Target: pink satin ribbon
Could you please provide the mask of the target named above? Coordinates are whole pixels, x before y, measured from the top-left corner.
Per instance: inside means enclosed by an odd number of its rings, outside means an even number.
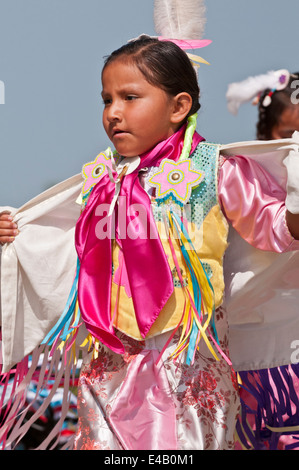
[[[177,450],[177,445],[176,418],[175,407],[168,380],[162,362],[157,367],[156,363],[159,353],[157,350],[143,350],[133,361],[130,365],[128,373],[119,393],[116,398],[109,418],[110,423],[118,438],[125,450]]]
[[[212,41],[210,40],[201,40],[183,39],[181,40],[177,39],[167,38],[160,36],[158,39],[161,41],[170,41],[177,45],[182,49],[184,50],[191,49],[197,49],[205,47],[212,43]]]
[[[147,217],[146,238],[119,237],[118,216],[118,211],[122,210],[122,220],[125,214],[127,228],[133,217],[116,206],[114,212],[116,239],[123,251],[124,260],[130,285],[136,318],[141,334],[144,338],[171,295],[173,291],[173,281],[168,262],[159,237],[150,205],[150,199],[139,182],[138,171],[146,167],[158,166],[162,159],[168,158],[177,161],[182,151],[184,140],[185,126],[182,127],[166,141],[161,142],[150,151],[140,156],[141,162],[137,170],[123,178],[119,196],[120,201],[126,200],[126,209],[134,204],[142,204],[146,212]],[[97,207],[104,205],[109,209],[115,190],[115,185],[106,173],[93,189],[85,209],[81,215],[76,226],[75,239],[75,244],[80,262],[80,271],[78,285],[78,299],[82,318],[88,330],[104,344],[117,353],[124,353],[123,345],[116,335],[111,322],[111,290],[112,268],[112,252],[111,241],[113,229],[113,219],[111,215],[108,219],[107,213],[97,216]],[[104,239],[99,239],[96,234],[97,225],[105,216],[108,234]],[[202,139],[196,132],[193,137],[191,153]]]

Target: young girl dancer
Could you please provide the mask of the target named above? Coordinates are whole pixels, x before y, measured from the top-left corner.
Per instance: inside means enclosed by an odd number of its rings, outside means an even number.
[[[197,133],[195,115],[199,109],[199,91],[196,74],[187,55],[173,42],[142,36],[112,53],[106,61],[102,72],[103,124],[116,152],[108,150],[83,167],[82,212],[76,226],[75,243],[79,261],[78,276],[78,304],[82,320],[95,347],[84,360],[79,383],[78,398],[79,423],[75,443],[75,449],[165,449],[233,449],[236,417],[239,409],[238,389],[234,372],[229,358],[226,313],[223,307],[223,258],[227,245],[228,221],[235,227],[246,241],[259,248],[279,252],[298,249],[299,227],[297,215],[291,216],[285,205],[286,192],[254,159],[234,155],[236,147],[226,147],[207,143]],[[285,158],[291,153],[288,146],[279,150]],[[45,341],[57,334],[58,327],[51,331]],[[273,194],[268,191],[270,180]]]

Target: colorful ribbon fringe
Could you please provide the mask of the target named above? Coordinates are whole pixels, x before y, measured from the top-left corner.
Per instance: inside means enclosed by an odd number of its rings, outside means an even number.
[[[79,262],[66,306],[62,315],[40,346],[36,348],[30,356],[26,356],[15,368],[5,374],[1,374],[0,391],[0,418],[1,422],[0,431],[0,442],[2,449],[18,449],[22,444],[24,438],[36,422],[45,420],[47,410],[51,407],[58,392],[62,396],[61,403],[60,416],[53,421],[53,425],[47,436],[38,446],[39,450],[63,448],[67,449],[72,447],[72,440],[74,436],[74,430],[66,429],[67,419],[73,395],[70,390],[70,386],[76,386],[79,356],[87,342],[76,346],[76,339],[80,324],[80,313],[77,300],[77,288],[79,269]],[[30,386],[32,391],[30,400],[27,399]],[[66,442],[61,446],[63,435]]]
[[[185,294],[185,306],[181,320],[167,342],[160,354],[159,359],[160,359],[166,347],[172,339],[178,328],[182,325],[182,332],[176,349],[172,355],[175,359],[187,348],[186,363],[189,365],[193,363],[196,350],[202,337],[215,360],[220,360],[213,347],[213,345],[231,366],[231,362],[220,347],[215,326],[215,309],[214,292],[213,287],[193,245],[183,221],[174,211],[169,211],[164,217],[164,222],[169,244],[171,250],[174,263],[180,280],[181,286]],[[187,287],[182,279],[180,266],[176,254],[175,243],[180,250],[183,256],[186,271],[188,280]]]

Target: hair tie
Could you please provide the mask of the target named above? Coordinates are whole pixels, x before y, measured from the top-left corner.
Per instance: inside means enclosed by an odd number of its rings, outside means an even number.
[[[188,158],[189,156],[192,144],[193,136],[196,129],[197,123],[197,113],[195,113],[188,117],[187,121],[187,125],[185,133],[183,147],[179,160],[183,160]]]

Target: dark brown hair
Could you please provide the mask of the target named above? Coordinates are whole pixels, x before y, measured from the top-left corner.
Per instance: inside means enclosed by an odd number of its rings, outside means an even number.
[[[117,59],[132,61],[139,69],[149,83],[162,89],[171,96],[175,96],[179,93],[186,92],[192,97],[192,107],[187,117],[197,112],[200,108],[199,98],[200,94],[196,73],[186,53],[175,44],[170,41],[161,41],[156,38],[143,35],[139,38],[129,42],[113,52],[106,59],[103,69],[113,61]]]
[[[263,106],[264,98],[268,95],[271,90],[270,89],[266,89],[261,96],[259,100],[259,113],[257,125],[257,140],[272,140],[272,131],[275,126],[279,124],[279,121],[282,114],[289,106],[294,106],[291,101],[291,96],[294,92],[294,88],[291,87],[293,80],[299,80],[299,73],[292,74],[288,84],[286,88],[282,90],[275,91],[271,97],[271,103],[268,107]]]

